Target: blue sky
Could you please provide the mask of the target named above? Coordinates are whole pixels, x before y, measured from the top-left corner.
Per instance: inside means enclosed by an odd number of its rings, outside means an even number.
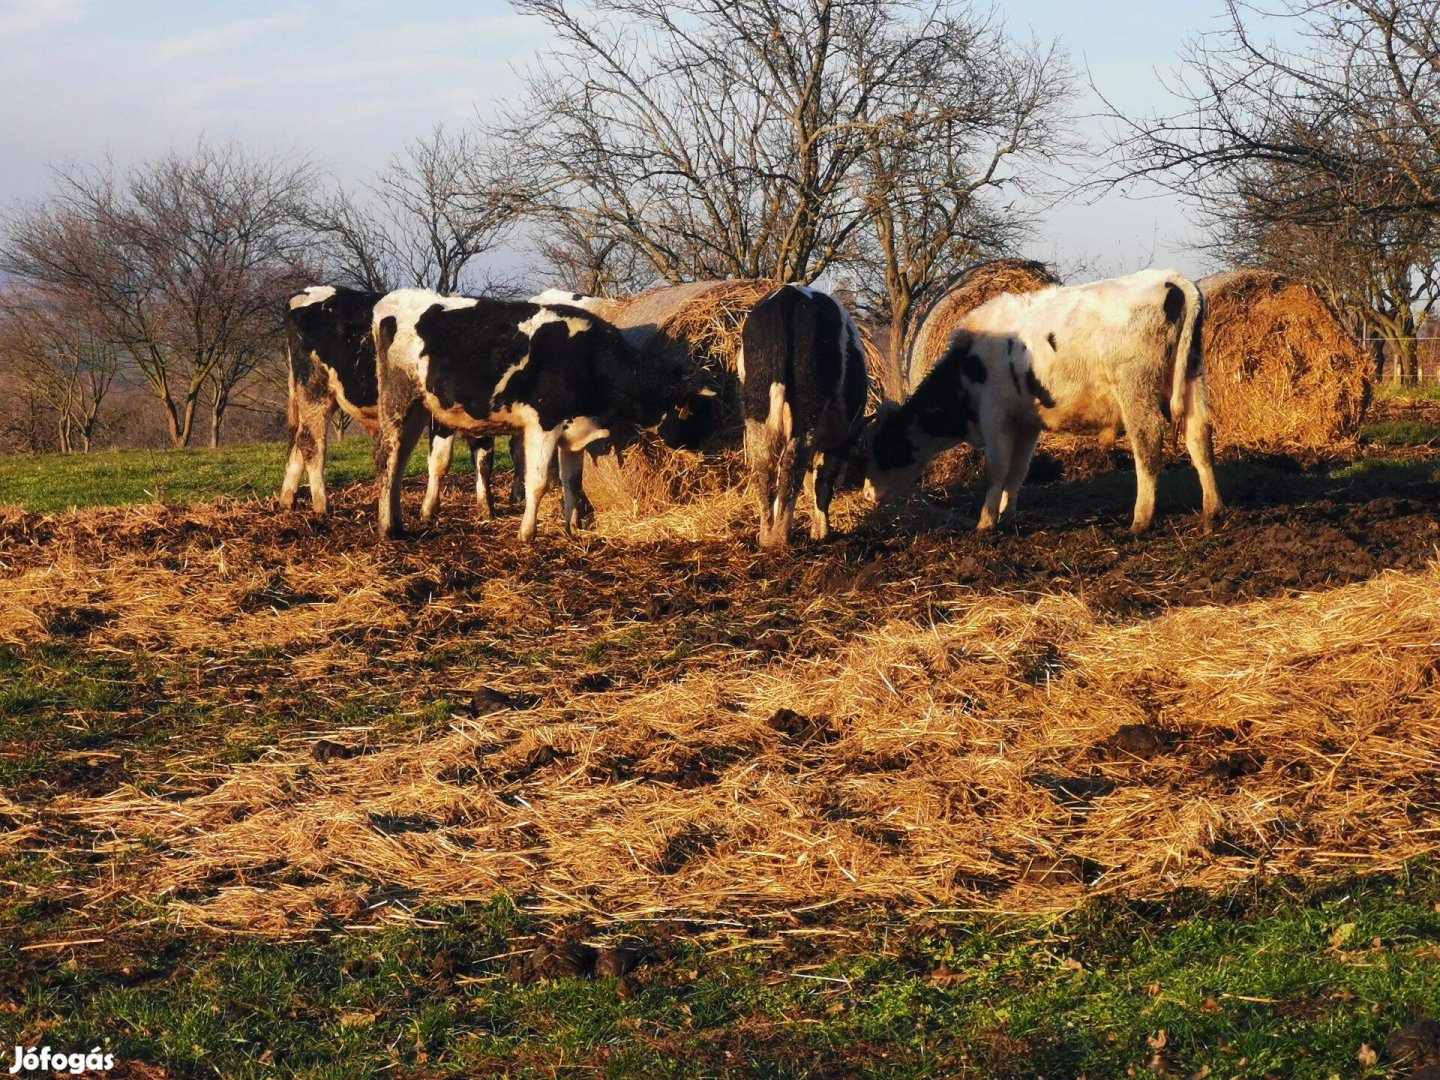
[[[43,195],[51,163],[100,161],[107,152],[121,163],[205,136],[259,148],[308,153],[350,185],[369,178],[394,150],[438,121],[460,127],[517,89],[516,72],[547,40],[543,25],[517,15],[501,0],[384,2],[380,0],[262,0],[243,4],[198,0],[183,4],[152,0],[0,0],[0,99],[7,103],[0,129],[0,206]],[[1131,110],[1165,105],[1160,76],[1172,69],[1184,39],[1219,25],[1220,3],[1157,6],[1150,2],[1067,3],[1062,0],[1015,0],[999,7],[1012,32],[1060,38],[1076,66],[1116,102]],[[1183,209],[1171,195],[1141,200],[1112,195],[1092,205],[1070,204],[1051,209],[1031,254],[1066,266],[1084,262],[1095,274],[1121,273],[1155,261],[1196,273],[1205,268]],[[1099,104],[1086,93],[1077,108],[1088,114]],[[1088,120],[1082,130],[1098,135],[1098,125]]]

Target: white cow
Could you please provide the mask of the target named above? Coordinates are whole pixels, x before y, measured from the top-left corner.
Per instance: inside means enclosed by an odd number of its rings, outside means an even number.
[[[1201,335],[1205,304],[1197,286],[1174,270],[1152,270],[1075,287],[1054,286],[1026,294],[997,296],[966,316],[937,365],[903,405],[883,407],[868,431],[866,495],[876,503],[915,482],[928,459],[964,441],[985,450],[988,490],[977,528],[988,529],[1012,512],[1041,431],[1126,430],[1136,461],[1137,489],[1132,531],[1144,531],[1151,523],[1167,415],[1183,438],[1203,488],[1203,521],[1207,529],[1222,504],[1214,476],[1212,432],[1205,391]]]

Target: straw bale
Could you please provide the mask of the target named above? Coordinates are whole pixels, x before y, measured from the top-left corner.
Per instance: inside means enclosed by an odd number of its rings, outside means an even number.
[[[1371,393],[1374,362],[1357,343],[1319,292],[1309,284],[1266,271],[1243,269],[1208,276],[1198,283],[1208,303],[1203,337],[1208,389],[1218,445],[1271,452],[1327,450],[1356,440]]]

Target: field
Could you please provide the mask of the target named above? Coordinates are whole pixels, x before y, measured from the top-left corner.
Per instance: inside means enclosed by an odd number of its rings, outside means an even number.
[[[1322,463],[1258,457],[1224,462],[1219,479],[1232,508],[1213,534],[1198,532],[1194,473],[1167,469],[1151,535],[1128,535],[1133,474],[1055,467],[1022,492],[1020,529],[984,538],[969,531],[968,497],[869,515],[852,492],[837,498],[839,537],[783,555],[756,554],[749,503],[737,492],[640,520],[603,512],[594,531],[565,540],[548,505],[539,544],[519,548],[514,513],[481,523],[456,476],[436,531],[403,543],[375,543],[370,485],[339,487],[330,520],[274,511],[280,448],[106,457],[103,483],[55,458],[1,464],[0,555],[0,1046],[109,1047],[127,1076],[743,1075],[748,1076],[1398,1076],[1382,1047],[1397,1027],[1440,1014],[1440,567],[1440,461],[1429,411],[1389,402],[1361,448]],[[341,478],[368,475],[368,446],[342,443]]]

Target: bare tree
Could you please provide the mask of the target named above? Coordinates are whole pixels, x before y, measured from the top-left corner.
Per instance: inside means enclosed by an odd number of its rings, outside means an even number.
[[[1180,113],[1168,116],[1128,117],[1111,110],[1119,125],[1117,144],[1118,180],[1144,176],[1188,195],[1199,191],[1248,203],[1268,218],[1322,226],[1342,223],[1352,213],[1387,218],[1440,213],[1440,0],[1280,0],[1271,9],[1228,0],[1229,26],[1190,45],[1174,92],[1184,104]],[[1296,46],[1261,41],[1262,27],[1277,19],[1295,33]],[[1272,166],[1303,172],[1309,182],[1268,187]]]
[[[427,137],[416,139],[392,159],[363,199],[339,188],[309,213],[310,224],[325,240],[334,279],[376,292],[403,286],[428,287],[446,293],[459,291],[472,281],[473,261],[498,245],[514,225],[529,201],[509,183],[505,155],[470,131],[452,135],[437,125]]]
[[[122,350],[105,335],[102,319],[85,297],[59,295],[29,288],[10,288],[0,298],[0,365],[26,393],[26,398],[43,404],[53,416],[56,446],[61,453],[88,452],[99,421],[103,403],[122,367]]]
[[[1185,105],[1177,115],[1139,118],[1119,116],[1115,179],[1148,177],[1196,201],[1214,229],[1217,250],[1230,259],[1267,265],[1318,282],[1357,328],[1390,343],[1403,378],[1413,378],[1417,369],[1416,332],[1436,292],[1434,261],[1440,214],[1440,0],[1278,0],[1279,6],[1264,8],[1229,0],[1226,29],[1191,43],[1175,91]],[[1267,25],[1294,30],[1290,46],[1263,39]]]
[[[1417,216],[1394,218],[1351,211],[1341,223],[1321,227],[1299,222],[1272,219],[1268,213],[1254,214],[1244,205],[1222,204],[1211,213],[1214,239],[1210,249],[1229,264],[1262,266],[1306,280],[1319,287],[1357,335],[1366,337],[1374,348],[1377,376],[1383,377],[1387,351],[1393,358],[1396,378],[1414,383],[1419,371],[1419,332],[1427,312],[1440,297],[1440,219]],[[1283,169],[1274,169],[1273,186],[1286,185]]]
[[[312,167],[280,158],[255,158],[234,147],[200,143],[190,155],[169,154],[117,175],[113,168],[56,171],[57,191],[44,203],[21,213],[9,221],[0,267],[35,287],[90,297],[101,320],[104,339],[118,344],[162,405],[173,446],[189,445],[200,394],[219,369],[253,346],[257,325],[273,320],[272,308],[299,283],[303,238],[298,226],[301,199],[314,183]]]
[[[615,297],[632,295],[658,283],[654,269],[625,236],[595,232],[589,219],[560,208],[537,217],[535,246],[539,257],[534,268],[536,276],[548,286],[571,288],[588,294]]]
[[[648,267],[649,275],[670,282],[716,277],[763,277],[807,281],[833,266],[857,265],[884,279],[883,315],[905,330],[929,288],[979,247],[1013,234],[998,207],[983,208],[977,196],[1017,182],[1010,158],[1058,151],[1070,81],[1067,66],[1051,47],[1015,44],[996,20],[950,0],[895,2],[746,0],[605,0],[579,9],[564,0],[515,0],[518,8],[547,20],[556,36],[555,52],[528,75],[526,104],[508,117],[505,140],[533,150],[523,170],[527,185],[544,196],[568,262],[590,268],[597,283],[616,265]]]
[[[1068,66],[1052,46],[1011,43],[1000,26],[979,18],[932,13],[907,61],[907,78],[876,89],[878,125],[864,172],[863,191],[870,222],[860,263],[869,279],[884,285],[867,291],[873,311],[889,320],[893,362],[884,379],[887,394],[898,399],[903,388],[903,366],[921,314],[961,267],[1014,248],[1030,234],[1030,219],[984,198],[986,194],[1025,187],[1025,174],[1007,166],[1012,158],[1059,163],[1076,149],[1064,108],[1074,88]]]

